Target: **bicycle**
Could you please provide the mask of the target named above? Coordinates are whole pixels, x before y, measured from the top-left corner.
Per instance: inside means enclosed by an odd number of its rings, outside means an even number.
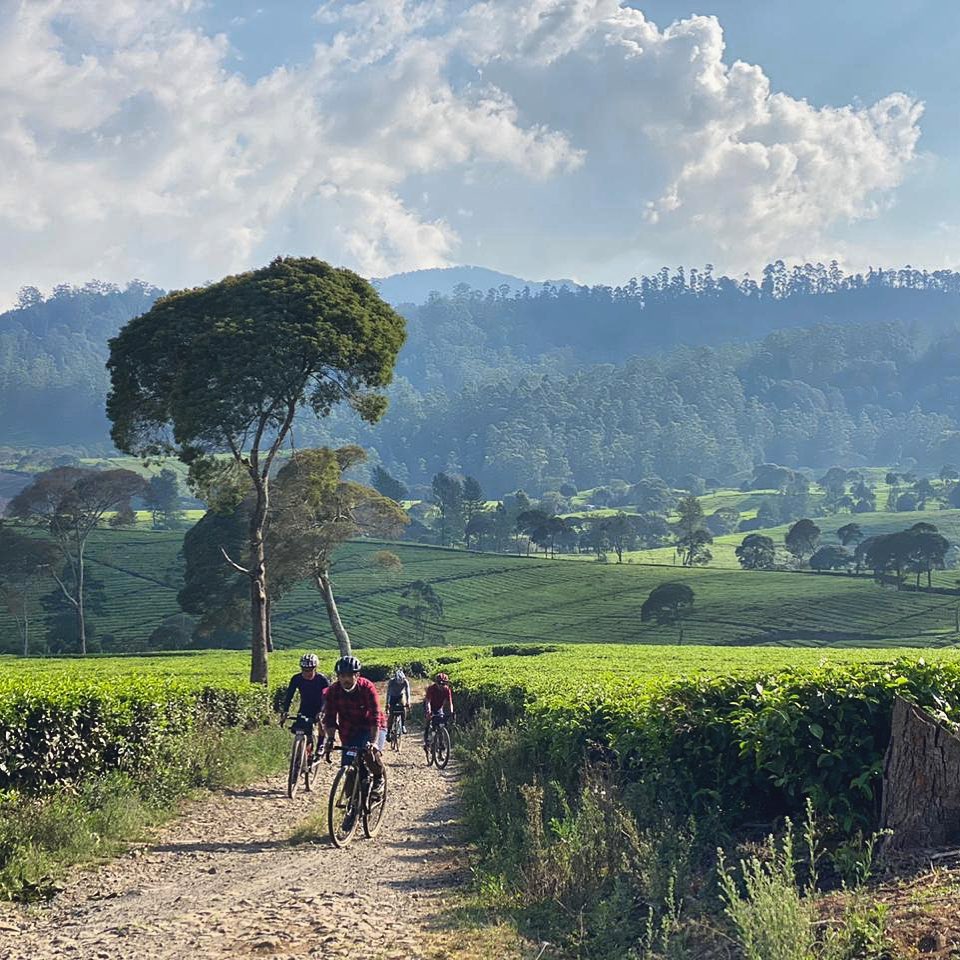
[[[288,798],[292,799],[296,796],[302,772],[305,792],[311,791],[311,783],[315,766],[319,763],[320,751],[311,748],[313,721],[312,717],[298,713],[292,720],[290,728],[294,734],[288,773],[287,792]]]
[[[391,710],[388,737],[394,752],[401,753],[404,722],[404,711],[402,710]]]
[[[368,838],[374,838],[380,829],[387,798],[387,784],[386,769],[384,768],[380,799],[371,803],[370,796],[372,779],[361,752],[358,748],[337,746],[333,749],[344,753],[350,762],[337,772],[331,787],[328,805],[328,824],[331,841],[338,848],[346,847],[354,838],[358,825],[362,820],[364,835]]]
[[[451,739],[447,724],[447,717],[441,712],[431,716],[427,734],[426,746],[427,766],[435,765],[439,769],[445,769],[450,759],[451,749]]]

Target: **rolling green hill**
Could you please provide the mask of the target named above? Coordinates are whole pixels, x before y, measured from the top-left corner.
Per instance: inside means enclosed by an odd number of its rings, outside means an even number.
[[[444,641],[457,644],[486,644],[525,640],[580,642],[677,643],[678,628],[640,622],[640,607],[653,587],[666,580],[682,580],[694,588],[696,597],[694,613],[684,625],[685,643],[814,645],[818,646],[952,645],[957,639],[954,623],[957,597],[881,589],[866,578],[781,572],[761,573],[718,568],[687,569],[649,565],[577,563],[467,552],[403,544],[389,545],[402,559],[403,571],[390,577],[369,560],[382,543],[360,542],[345,546],[335,568],[335,586],[344,620],[355,642],[363,646],[409,645],[414,642],[409,625],[396,615],[403,586],[417,578],[431,582],[445,606]],[[143,649],[150,634],[163,618],[177,612],[180,533],[102,530],[95,535],[89,549],[90,573],[101,586],[90,616],[104,649]],[[274,635],[277,646],[334,645],[319,592],[306,582],[277,604],[274,613]],[[16,634],[11,620],[0,615],[0,635],[5,649],[16,650]],[[33,634],[38,641],[48,625],[38,621]]]

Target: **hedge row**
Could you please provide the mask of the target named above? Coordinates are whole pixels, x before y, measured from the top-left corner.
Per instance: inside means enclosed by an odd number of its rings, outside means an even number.
[[[44,678],[33,685],[22,682],[0,686],[0,789],[36,795],[58,788],[72,788],[91,776],[114,770],[141,776],[165,764],[175,742],[185,737],[202,736],[205,729],[249,725],[265,721],[270,711],[265,689],[230,681],[217,685],[155,677],[114,677],[113,682],[77,683],[66,672],[60,682]]]
[[[551,671],[548,656],[538,670],[531,659],[497,662],[506,669],[480,672],[476,661],[452,676],[466,709],[492,708],[495,717],[516,721],[522,730],[541,780],[575,786],[584,763],[604,759],[620,771],[624,783],[641,787],[650,801],[678,803],[692,812],[711,810],[733,823],[788,814],[801,817],[806,799],[846,832],[874,829],[878,818],[884,754],[887,746],[894,698],[898,694],[948,721],[960,712],[960,663],[902,659],[886,663],[827,664],[727,677],[693,676],[633,685],[627,680],[580,685],[570,682],[569,663],[561,674]],[[554,692],[546,693],[551,675],[557,680]]]

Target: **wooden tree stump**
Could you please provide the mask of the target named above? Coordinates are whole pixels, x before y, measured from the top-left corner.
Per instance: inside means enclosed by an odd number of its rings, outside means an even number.
[[[894,832],[883,844],[886,851],[903,851],[911,849],[940,847],[960,841],[960,738],[914,705],[897,696],[893,710],[891,736],[885,759],[881,814],[881,826]]]

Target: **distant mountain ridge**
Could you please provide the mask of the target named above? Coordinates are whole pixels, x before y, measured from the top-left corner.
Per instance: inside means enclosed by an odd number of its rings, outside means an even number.
[[[534,291],[546,285],[575,287],[580,284],[570,279],[532,281],[483,267],[466,265],[453,267],[424,269],[371,279],[383,298],[393,305],[404,303],[423,304],[433,292],[446,296],[452,294],[457,286],[465,284],[473,289],[485,291],[506,286],[513,292],[520,291],[527,287]]]

